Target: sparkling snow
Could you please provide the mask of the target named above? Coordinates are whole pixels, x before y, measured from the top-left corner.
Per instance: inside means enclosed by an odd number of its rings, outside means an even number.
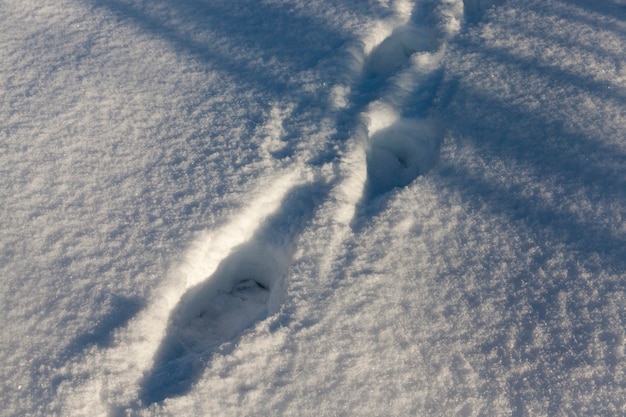
[[[623,0],[178,0],[60,0],[53,2],[5,0],[0,6],[0,231],[0,398],[5,416],[621,416],[626,415],[626,5]]]

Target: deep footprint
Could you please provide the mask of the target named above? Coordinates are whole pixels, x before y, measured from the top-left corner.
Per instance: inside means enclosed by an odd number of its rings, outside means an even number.
[[[146,405],[185,394],[199,378],[211,356],[222,344],[231,340],[259,321],[267,317],[280,301],[276,299],[280,294],[280,281],[284,278],[287,262],[285,252],[267,245],[256,242],[250,242],[237,249],[221,263],[217,270],[209,279],[188,291],[183,297],[171,315],[166,335],[156,355],[153,367],[142,383],[140,399]]]
[[[212,275],[186,292],[170,315],[166,334],[154,358],[154,364],[141,383],[139,398],[144,405],[161,402],[166,399],[186,394],[200,378],[212,356],[216,351],[225,352],[233,345],[226,342],[235,340],[247,329],[279,310],[284,296],[284,284],[290,259],[293,241],[314,214],[319,203],[327,195],[328,185],[312,183],[296,187],[288,193],[280,208],[261,225],[251,240],[235,248],[219,265]]]
[[[395,29],[391,35],[385,39],[377,46],[373,49],[366,61],[366,67],[369,74],[373,76],[379,76],[390,72],[402,66],[409,58],[414,53],[418,52],[431,51],[434,47],[433,35],[427,30],[408,24]]]
[[[367,177],[366,192],[368,200],[398,187],[403,187],[409,184],[420,175],[422,175],[432,168],[436,160],[438,147],[443,133],[432,121],[422,120],[423,121],[402,119],[388,127],[374,132],[371,136],[367,151]]]

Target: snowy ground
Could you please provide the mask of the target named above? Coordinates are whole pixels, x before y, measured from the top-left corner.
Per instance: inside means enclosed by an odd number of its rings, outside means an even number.
[[[626,412],[626,2],[620,0],[132,0],[4,0],[0,6],[0,275],[0,414],[8,416],[534,416],[624,416]]]

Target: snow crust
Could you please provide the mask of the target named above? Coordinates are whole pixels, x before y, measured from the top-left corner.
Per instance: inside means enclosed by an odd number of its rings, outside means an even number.
[[[0,6],[0,210],[0,396],[5,416],[104,416],[237,415],[326,416],[622,416],[626,414],[626,50],[626,7],[622,1],[508,0],[191,0],[5,1]]]

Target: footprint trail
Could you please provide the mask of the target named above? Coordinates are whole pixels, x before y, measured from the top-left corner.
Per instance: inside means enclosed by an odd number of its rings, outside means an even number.
[[[323,155],[294,156],[291,168],[295,172],[260,182],[253,201],[220,230],[208,233],[188,251],[185,262],[174,271],[171,280],[120,337],[124,342],[84,364],[85,368],[99,367],[108,369],[111,374],[132,373],[125,380],[130,382],[102,391],[102,381],[93,381],[85,385],[84,391],[101,397],[101,405],[112,413],[142,409],[188,393],[201,378],[216,353],[227,355],[234,350],[240,337],[263,320],[279,312],[285,301],[291,265],[301,235],[307,230],[316,240],[326,242],[317,254],[309,254],[312,276],[297,278],[310,281],[319,293],[332,290],[333,280],[341,279],[342,273],[337,268],[350,262],[350,247],[359,233],[397,191],[408,186],[435,166],[444,131],[432,114],[445,68],[443,58],[447,40],[456,35],[466,19],[464,13],[480,14],[490,1],[432,0],[414,2],[398,0],[392,15],[372,25],[374,33],[346,49],[344,84],[331,86],[328,111],[340,131]],[[286,157],[276,134],[263,151],[271,158]],[[270,131],[282,132],[282,113],[275,113]],[[116,362],[119,357],[129,358],[123,363]]]
[[[413,54],[420,51],[430,51],[434,47],[431,35],[427,29],[408,24],[395,29],[392,34],[375,47],[366,60],[366,71],[371,76],[379,76],[389,73],[403,65],[409,58]]]
[[[427,173],[436,163],[440,144],[446,132],[433,116],[432,112],[444,71],[443,57],[447,40],[458,32],[463,15],[461,9],[462,3],[426,1],[413,4],[411,9],[400,1],[398,24],[380,43],[374,46],[364,61],[365,80],[360,84],[361,96],[371,98],[367,103],[362,103],[363,109],[360,116],[365,133],[362,145],[365,154],[366,174],[362,195],[355,205],[355,215],[350,224],[354,232],[369,219],[384,207],[387,195],[394,190],[408,186],[418,177]]]

